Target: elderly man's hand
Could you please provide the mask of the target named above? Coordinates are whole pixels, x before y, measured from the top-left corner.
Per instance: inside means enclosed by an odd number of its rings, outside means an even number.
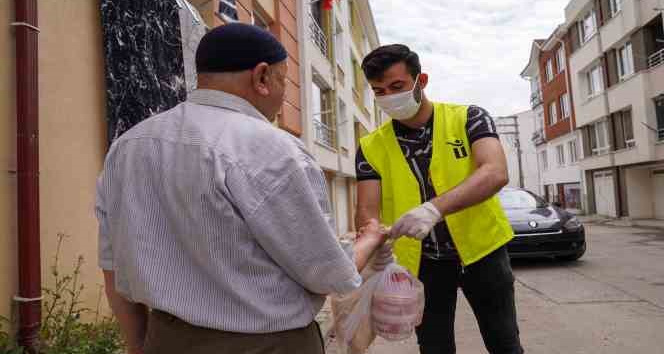
[[[436,224],[442,220],[442,215],[434,205],[430,202],[427,202],[403,215],[393,226],[390,231],[390,235],[394,238],[402,236],[407,236],[421,240],[425,238]]]

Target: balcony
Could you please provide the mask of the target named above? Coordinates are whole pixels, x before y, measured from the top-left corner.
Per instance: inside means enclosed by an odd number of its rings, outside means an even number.
[[[532,93],[530,99],[531,107],[534,108],[542,104],[543,102],[542,97],[540,92],[535,92],[537,93]]]
[[[664,128],[660,128],[659,130],[658,128],[658,134],[657,132],[658,140],[659,141],[664,141]]]
[[[664,62],[664,48],[663,48],[658,51],[652,54],[648,57],[648,66],[649,68],[653,68],[660,65]]]
[[[545,143],[546,141],[544,136],[544,132],[543,130],[539,130],[534,132],[531,138],[531,141],[537,146]]]
[[[335,149],[335,130],[319,120],[315,119],[313,120],[314,126],[314,136],[316,141],[326,147],[331,149]]]
[[[323,56],[326,58],[328,57],[328,44],[327,37],[324,31],[319,24],[312,14],[309,14],[309,31],[310,37],[315,45],[317,46]]]

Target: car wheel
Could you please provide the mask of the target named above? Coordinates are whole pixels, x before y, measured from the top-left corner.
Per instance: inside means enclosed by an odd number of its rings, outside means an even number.
[[[585,242],[581,250],[574,254],[563,256],[556,257],[559,259],[564,261],[568,261],[570,262],[575,261],[579,259],[585,254],[586,250],[586,245]]]

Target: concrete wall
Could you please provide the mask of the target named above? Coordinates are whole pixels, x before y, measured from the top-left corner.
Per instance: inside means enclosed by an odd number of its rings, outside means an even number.
[[[16,266],[16,193],[17,183],[15,174],[16,168],[16,129],[15,106],[15,64],[14,55],[15,51],[13,31],[9,29],[9,23],[13,21],[14,15],[13,1],[0,1],[0,26],[6,30],[0,31],[0,185],[0,316],[8,316],[10,312],[11,296],[15,294],[17,277]]]
[[[570,155],[568,147],[568,142],[576,140],[577,144],[577,155],[580,159],[581,142],[576,131],[575,132],[547,142],[548,159],[549,169],[542,174],[542,180],[543,184],[547,185],[569,183],[579,183],[581,180],[581,171],[578,163],[570,163]],[[565,156],[565,165],[561,166],[557,166],[557,146],[563,144]]]
[[[82,280],[87,288],[83,299],[87,306],[94,308],[102,280],[96,263],[97,247],[97,224],[93,212],[96,177],[101,168],[106,150],[105,92],[101,22],[98,2],[89,1],[70,1],[58,2],[42,0],[39,4],[40,49],[39,64],[40,162],[42,268],[44,286],[52,286],[50,271],[59,232],[70,236],[61,253],[62,272],[70,272],[78,254],[85,258]],[[0,179],[0,253],[0,315],[7,316],[11,297],[15,294],[17,272],[16,257],[16,176],[5,171],[16,170],[14,91],[13,31],[7,30],[0,33],[0,86],[4,94],[0,96],[0,141],[0,161],[3,173]],[[7,29],[13,17],[12,1],[1,1],[0,6],[0,24]]]
[[[653,184],[651,176],[651,171],[648,169],[627,169],[625,172],[625,185],[627,193],[627,203],[628,213],[631,218],[651,218],[654,216],[653,211],[653,205],[654,201],[653,196]]]

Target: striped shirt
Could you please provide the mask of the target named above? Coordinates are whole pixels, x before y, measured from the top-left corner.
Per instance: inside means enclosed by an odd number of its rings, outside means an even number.
[[[337,241],[323,172],[298,139],[272,126],[260,112],[243,99],[220,91],[196,90],[190,94],[188,101],[142,122],[118,138],[111,147],[97,183],[96,213],[99,223],[99,264],[102,269],[114,271],[117,291],[131,301],[170,313],[194,325],[226,331],[246,333],[267,333],[304,327],[311,323],[323,304],[323,294],[348,292],[360,286],[361,279],[353,263]]]

